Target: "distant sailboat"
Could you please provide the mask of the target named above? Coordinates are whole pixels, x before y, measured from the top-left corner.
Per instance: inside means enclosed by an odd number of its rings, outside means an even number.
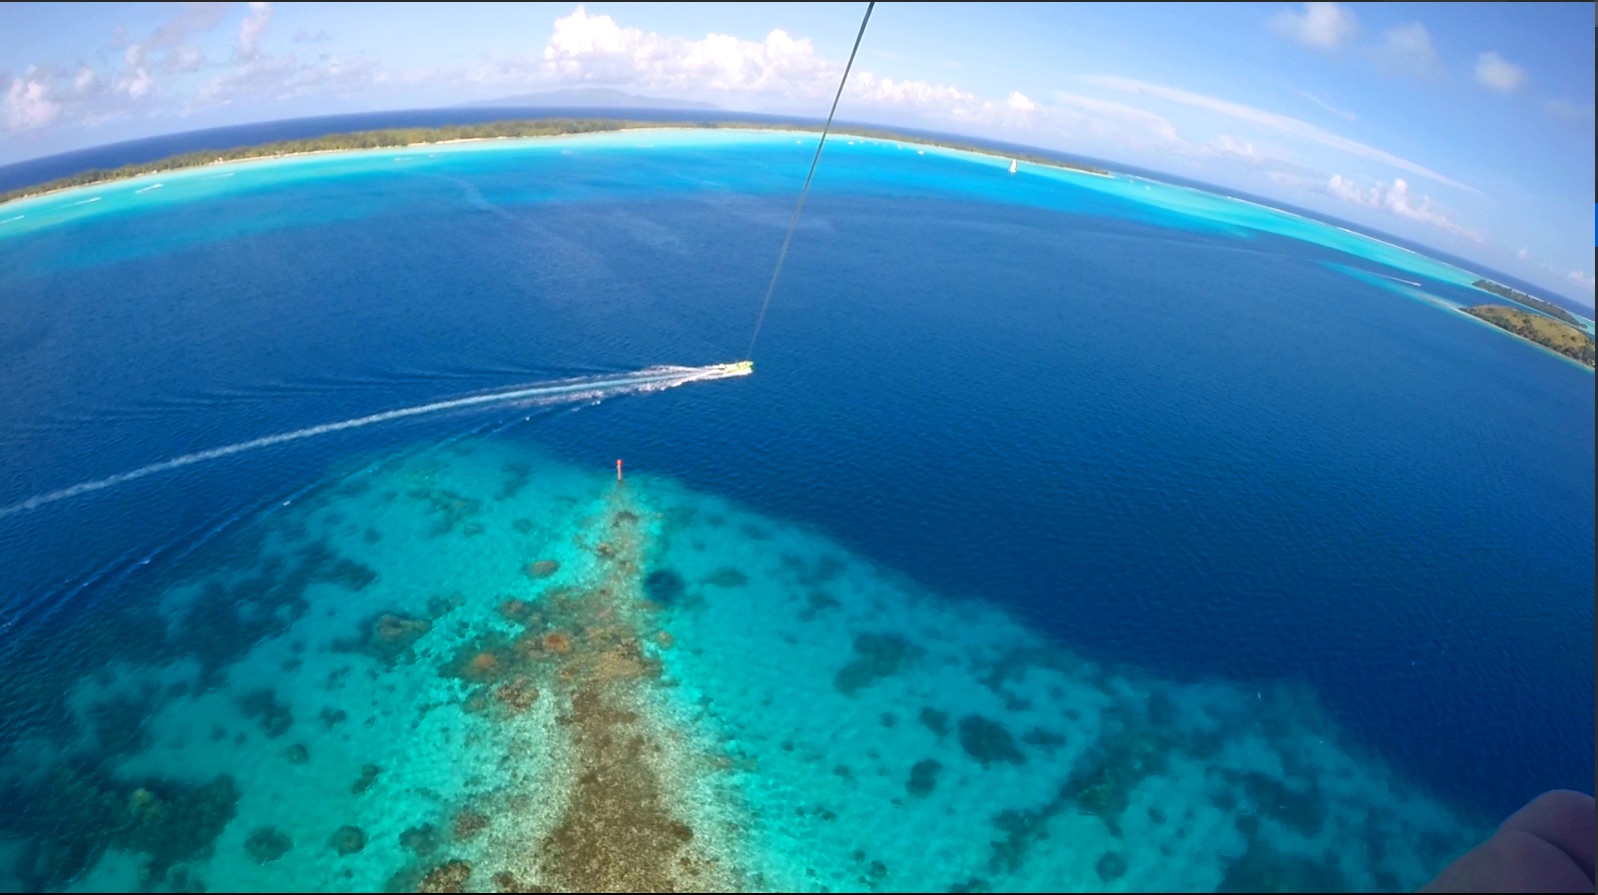
[[[1013,175],[1013,174],[1017,173],[1017,159],[1010,159],[1009,173]]]

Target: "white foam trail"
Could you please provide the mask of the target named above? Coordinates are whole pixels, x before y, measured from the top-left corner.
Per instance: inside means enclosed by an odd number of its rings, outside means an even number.
[[[533,405],[604,399],[634,393],[658,391],[695,382],[749,375],[750,370],[731,363],[701,367],[659,366],[629,373],[579,378],[525,386],[503,391],[433,402],[305,428],[184,455],[119,474],[42,494],[0,509],[0,520],[56,502],[179,468],[266,447],[407,418],[467,408],[514,404]]]
[[[165,184],[161,183],[156,183],[156,184],[136,190],[136,194],[141,194],[156,189],[160,188]]]
[[[24,215],[17,215],[15,216],[4,220],[0,220],[0,225],[7,224],[24,218]]]
[[[69,208],[100,201],[101,197],[97,196],[90,198],[64,206]]]

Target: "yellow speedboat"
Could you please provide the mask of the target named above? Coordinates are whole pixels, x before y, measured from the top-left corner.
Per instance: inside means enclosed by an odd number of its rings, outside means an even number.
[[[753,362],[748,360],[733,363],[717,365],[717,370],[723,375],[731,376],[736,375],[748,375],[753,373]]]

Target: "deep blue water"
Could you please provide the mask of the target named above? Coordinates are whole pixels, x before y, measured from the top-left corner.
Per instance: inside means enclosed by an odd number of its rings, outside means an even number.
[[[964,193],[914,185],[829,149],[747,380],[537,414],[509,431],[578,464],[645,469],[830,532],[859,551],[944,593],[1001,602],[1075,649],[1175,676],[1306,680],[1362,739],[1442,794],[1501,815],[1552,786],[1593,790],[1594,399],[1592,375],[1492,330],[1339,274],[1321,263],[1349,257],[1279,237],[1235,238],[1120,216],[1111,199],[1072,195],[1068,211]],[[746,343],[808,149],[750,147],[583,155],[528,163],[486,155],[439,177],[351,176],[88,220],[0,244],[0,505],[188,452],[510,383],[647,366],[735,361]],[[0,519],[7,653],[72,654],[61,638],[109,603],[139,598],[191,544],[372,451],[514,420],[476,414],[369,429],[228,458]],[[461,177],[489,198],[489,210],[462,199]]]

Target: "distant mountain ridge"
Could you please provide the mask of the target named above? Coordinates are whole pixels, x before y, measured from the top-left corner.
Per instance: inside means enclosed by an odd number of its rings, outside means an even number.
[[[642,109],[722,110],[720,106],[709,103],[636,95],[609,88],[571,88],[457,104],[456,108],[565,107]]]

